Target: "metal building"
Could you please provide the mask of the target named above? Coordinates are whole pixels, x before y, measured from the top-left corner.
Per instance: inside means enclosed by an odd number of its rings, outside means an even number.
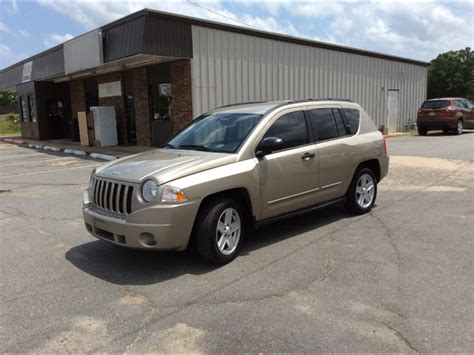
[[[409,119],[414,120],[419,106],[426,97],[428,63],[351,48],[181,16],[145,9],[113,22],[11,66],[0,71],[0,89],[14,88],[18,91],[20,112],[22,116],[22,135],[27,138],[46,139],[77,139],[77,113],[95,106],[115,106],[119,144],[159,145],[193,118],[215,107],[242,102],[328,97],[349,99],[360,103],[378,125],[383,125],[390,131],[402,131]]]

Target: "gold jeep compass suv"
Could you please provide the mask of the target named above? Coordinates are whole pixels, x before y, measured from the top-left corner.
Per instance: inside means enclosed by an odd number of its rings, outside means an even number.
[[[372,209],[377,195],[377,185],[388,172],[388,159],[384,138],[367,114],[359,105],[345,100],[319,99],[314,100],[256,103],[226,106],[214,110],[195,119],[160,148],[114,161],[96,169],[92,174],[89,187],[84,193],[83,215],[87,230],[96,237],[124,247],[157,250],[183,250],[192,245],[201,257],[216,264],[225,264],[237,256],[248,230],[269,222],[307,212],[335,203],[344,202],[351,211],[358,214],[367,213]]]

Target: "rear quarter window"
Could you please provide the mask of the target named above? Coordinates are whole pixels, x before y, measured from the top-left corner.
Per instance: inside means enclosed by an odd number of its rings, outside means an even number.
[[[343,108],[342,111],[344,115],[344,122],[347,127],[349,130],[350,135],[354,135],[358,131],[360,120],[360,111],[356,109]]]
[[[448,107],[450,104],[448,100],[437,100],[433,101],[426,101],[423,103],[421,108],[426,109],[437,109],[441,108]]]

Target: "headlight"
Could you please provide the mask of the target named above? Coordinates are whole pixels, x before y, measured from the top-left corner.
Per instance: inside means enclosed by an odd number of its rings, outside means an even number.
[[[89,188],[91,188],[92,190],[94,183],[94,181],[96,173],[96,169],[94,169],[91,174],[89,184]]]
[[[156,197],[158,189],[158,185],[152,180],[148,180],[143,183],[141,191],[141,194],[144,201],[148,202],[152,201]]]
[[[161,202],[182,202],[187,201],[187,199],[184,193],[184,192],[177,188],[169,186],[168,186],[163,189],[162,197],[161,198]]]

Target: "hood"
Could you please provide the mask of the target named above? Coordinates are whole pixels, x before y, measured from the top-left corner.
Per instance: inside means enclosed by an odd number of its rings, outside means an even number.
[[[101,177],[132,182],[140,182],[147,178],[152,176],[156,178],[159,184],[163,184],[176,179],[210,169],[231,163],[236,161],[236,155],[232,154],[184,150],[156,149],[117,160],[108,164],[97,170],[97,175]]]

